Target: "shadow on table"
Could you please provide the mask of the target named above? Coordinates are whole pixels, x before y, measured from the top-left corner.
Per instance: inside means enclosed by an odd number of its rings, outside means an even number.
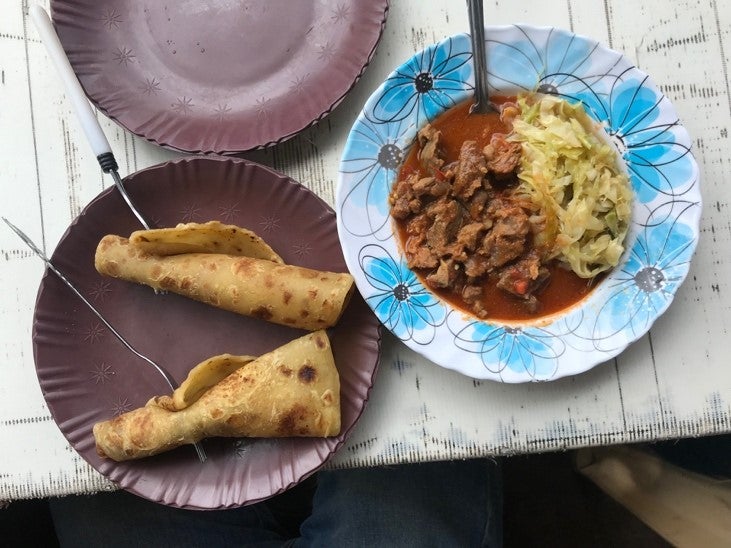
[[[645,548],[664,547],[672,545],[623,505],[610,496],[585,474],[577,470],[577,466],[586,466],[587,462],[576,462],[580,452],[570,451],[505,458],[503,467],[504,481],[504,538],[506,547],[558,546],[570,548],[579,547],[641,546]],[[641,450],[683,470],[715,479],[731,477],[731,435],[631,446],[621,446],[613,449]],[[43,500],[15,501],[0,511],[0,545],[11,548],[25,546],[54,547],[58,545],[47,503]]]
[[[565,547],[642,546],[646,548],[670,546],[726,545],[728,526],[731,522],[731,507],[725,506],[719,492],[731,497],[731,435],[703,438],[516,457],[506,459],[504,466],[504,515],[505,547],[560,546]],[[713,508],[698,512],[695,505],[705,498]],[[715,528],[715,542],[693,536],[709,536]],[[686,513],[679,519],[677,513],[683,506],[686,502]],[[679,501],[680,492],[689,500]]]

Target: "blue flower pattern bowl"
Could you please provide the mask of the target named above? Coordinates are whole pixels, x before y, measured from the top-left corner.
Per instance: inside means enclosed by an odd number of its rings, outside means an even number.
[[[466,34],[452,36],[421,51],[395,70],[368,100],[350,132],[341,160],[336,199],[339,235],[347,262],[358,288],[381,322],[400,340],[435,363],[474,378],[509,382],[544,381],[581,373],[619,354],[626,346],[643,336],[669,305],[685,277],[698,239],[701,202],[697,164],[692,154],[689,137],[667,97],[624,56],[588,38],[554,28],[516,25],[486,28],[486,48],[489,71],[488,82],[491,94],[513,95],[524,90],[555,94],[573,103],[581,101],[589,115],[602,125],[623,160],[635,194],[632,221],[622,262],[579,304],[553,316],[515,325],[481,320],[451,307],[428,290],[407,266],[393,232],[387,197],[419,128],[447,109],[474,96],[474,79],[470,39]]]

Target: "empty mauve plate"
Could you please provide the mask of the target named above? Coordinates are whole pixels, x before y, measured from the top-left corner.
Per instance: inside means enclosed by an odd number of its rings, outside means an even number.
[[[380,335],[378,320],[356,293],[337,326],[328,330],[341,381],[342,433],[328,439],[210,439],[202,441],[209,460],[200,464],[192,445],[150,458],[119,463],[97,457],[92,431],[93,424],[145,404],[152,396],[170,392],[160,374],[125,348],[85,305],[54,275],[48,272],[41,282],[36,305],[33,338],[37,373],[43,394],[55,421],[72,446],[97,470],[124,489],[151,500],[178,507],[203,509],[230,508],[259,501],[287,489],[319,469],[344,441],[364,409],[379,359]],[[127,235],[140,227],[113,186],[90,203],[64,234],[51,259],[134,348],[156,361],[180,383],[191,367],[208,357],[223,353],[260,355],[306,333],[299,330],[241,316],[172,294],[156,295],[151,288],[100,276],[94,268],[94,254],[99,238],[108,233]],[[214,219],[246,227],[260,234],[288,263],[329,271],[347,271],[336,233],[335,215],[330,207],[303,186],[256,163],[230,158],[203,157],[166,163],[139,172],[126,179],[127,188],[139,207],[159,226],[173,226],[179,222],[203,222]]]
[[[60,39],[87,95],[104,113],[134,133],[160,145],[187,152],[233,153],[259,148],[285,140],[328,114],[344,98],[370,61],[382,32],[388,9],[388,0],[233,0],[195,1],[172,4],[123,0],[51,0],[52,16]]]

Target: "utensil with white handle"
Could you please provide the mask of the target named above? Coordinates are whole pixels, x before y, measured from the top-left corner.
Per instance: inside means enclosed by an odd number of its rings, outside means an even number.
[[[101,127],[61,44],[52,22],[46,11],[40,5],[34,5],[29,7],[29,13],[48,52],[63,82],[69,99],[90,145],[104,173],[110,173],[118,190],[133,213],[143,226],[148,230],[151,226],[135,205],[128,194],[118,173],[118,165],[112,151],[109,143]]]

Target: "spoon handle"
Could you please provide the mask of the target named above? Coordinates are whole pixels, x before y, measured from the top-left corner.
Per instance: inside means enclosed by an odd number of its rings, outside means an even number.
[[[486,113],[492,110],[489,100],[487,77],[487,64],[485,50],[484,25],[483,0],[467,0],[471,39],[473,54],[473,63],[475,74],[475,97],[473,106],[470,112],[479,113]]]

